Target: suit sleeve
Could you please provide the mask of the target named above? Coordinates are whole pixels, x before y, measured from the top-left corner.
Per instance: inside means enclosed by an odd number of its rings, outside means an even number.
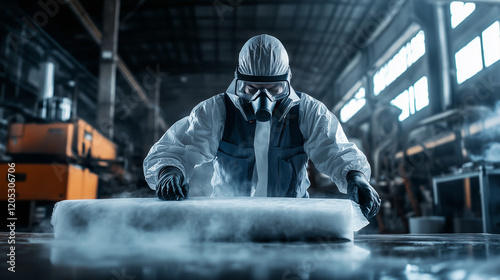
[[[143,169],[145,178],[150,188],[156,190],[158,172],[164,166],[174,166],[180,169],[186,179],[190,178],[196,166],[212,160],[215,158],[218,148],[219,142],[222,136],[225,119],[224,95],[220,94],[200,103],[191,111],[190,115],[174,123],[165,133],[158,142],[153,145],[143,163]]]
[[[302,94],[300,103],[299,116],[300,128],[304,138],[304,149],[318,170],[323,173],[329,176],[343,194],[347,192],[347,185],[346,176],[349,171],[354,170],[362,172],[369,181],[371,174],[370,166],[364,154],[358,149],[354,143],[349,142],[337,118],[327,108],[324,104],[306,94]]]

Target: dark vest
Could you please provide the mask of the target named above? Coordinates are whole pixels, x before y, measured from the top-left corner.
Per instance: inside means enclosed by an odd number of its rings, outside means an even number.
[[[214,161],[214,177],[212,181],[215,196],[249,196],[251,191],[252,178],[255,165],[254,140],[256,125],[256,121],[247,122],[225,93],[226,118],[223,136],[219,143],[216,159]],[[299,105],[294,105],[282,121],[272,120],[270,135],[270,141],[268,157],[268,197],[309,197],[307,190],[309,182],[306,170],[308,159],[303,147],[304,143],[303,136],[299,127]]]

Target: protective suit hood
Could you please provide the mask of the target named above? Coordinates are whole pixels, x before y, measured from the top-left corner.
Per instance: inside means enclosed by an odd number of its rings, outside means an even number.
[[[276,37],[264,34],[252,37],[243,46],[239,54],[239,61],[237,71],[244,75],[257,76],[277,76],[289,73],[287,80],[290,83],[291,73],[289,66],[289,61],[287,52],[281,42]],[[235,77],[227,89],[226,92],[236,108],[242,113],[244,118],[247,120],[247,118],[243,108],[235,91],[236,87],[236,79]],[[280,119],[286,115],[290,108],[297,104],[300,99],[294,90],[290,85],[290,91],[289,98],[291,102],[287,102]]]

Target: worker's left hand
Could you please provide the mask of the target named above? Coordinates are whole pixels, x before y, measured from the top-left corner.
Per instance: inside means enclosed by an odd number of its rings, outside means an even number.
[[[352,200],[358,203],[364,216],[369,219],[375,216],[378,212],[381,204],[381,200],[378,194],[372,186],[368,182],[362,173],[358,171],[350,171],[347,175],[348,188],[347,188],[348,194]]]

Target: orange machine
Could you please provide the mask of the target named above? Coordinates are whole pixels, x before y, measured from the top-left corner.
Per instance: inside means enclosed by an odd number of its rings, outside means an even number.
[[[60,164],[37,164],[19,163],[15,165],[15,185],[16,201],[28,201],[32,200],[51,201],[58,201],[68,199],[95,199],[97,196],[98,176],[94,173],[90,172],[89,169],[74,165]],[[0,178],[7,178],[7,173],[9,168],[7,164],[0,164]],[[3,193],[7,193],[8,184],[1,184],[0,188]]]
[[[69,199],[96,199],[98,195],[98,187],[99,177],[95,172],[113,168],[112,162],[117,159],[116,145],[81,118],[74,121],[49,121],[26,123],[12,123],[9,127],[6,153],[12,157],[12,161],[15,165],[15,186],[16,200],[21,206],[19,215],[24,218],[19,220],[28,221],[29,228],[46,218],[54,204],[58,201]],[[0,167],[0,177],[7,178],[8,165],[4,162]],[[8,184],[1,184],[0,190],[7,194]],[[44,214],[42,218],[37,214],[41,208]],[[7,203],[3,198],[0,203]]]
[[[116,159],[116,148],[115,144],[105,137],[85,121],[79,119],[74,122],[27,123],[15,123],[10,125],[7,147],[7,153],[14,157],[29,156],[47,156],[65,158],[88,158],[90,153],[90,158],[97,161],[111,161]]]

